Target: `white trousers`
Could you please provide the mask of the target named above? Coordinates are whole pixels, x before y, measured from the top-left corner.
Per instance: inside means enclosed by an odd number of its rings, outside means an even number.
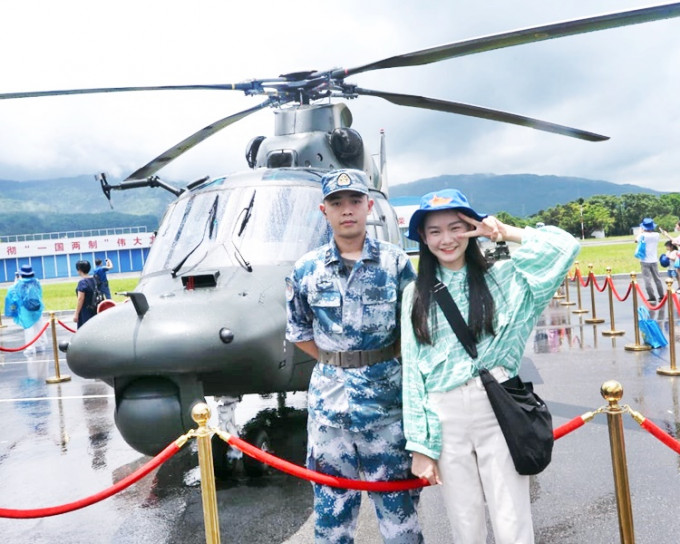
[[[25,344],[27,344],[33,340],[40,332],[44,324],[43,320],[40,319],[30,327],[24,329],[24,336]],[[35,355],[36,351],[44,351],[47,349],[46,330],[35,343],[25,350],[25,355],[30,356]]]
[[[430,393],[431,405],[439,417],[442,427],[442,451],[438,464],[443,484],[442,492],[456,544],[486,544],[487,534],[484,505],[486,500],[496,544],[534,544],[534,538],[530,504],[529,476],[521,476],[516,472],[506,443],[480,379],[475,377],[463,385],[445,393]],[[492,371],[497,380],[503,381],[508,378],[503,368],[497,368]]]

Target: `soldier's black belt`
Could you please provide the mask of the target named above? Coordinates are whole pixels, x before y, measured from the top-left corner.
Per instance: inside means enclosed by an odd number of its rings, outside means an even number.
[[[335,352],[319,349],[319,360],[324,363],[344,368],[357,368],[371,365],[394,358],[396,355],[395,344],[380,349],[372,350]]]

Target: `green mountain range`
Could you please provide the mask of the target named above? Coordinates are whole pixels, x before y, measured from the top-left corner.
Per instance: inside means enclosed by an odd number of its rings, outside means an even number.
[[[155,230],[166,208],[176,197],[162,188],[147,188],[111,192],[112,209],[93,175],[30,181],[0,180],[0,236],[44,232],[55,232],[127,226],[146,226],[148,230]],[[420,195],[448,187],[458,188],[467,196],[473,206],[487,213],[506,212],[518,217],[525,217],[552,206],[599,194],[616,195],[631,193],[661,194],[660,192],[632,185],[621,185],[603,181],[560,176],[472,174],[468,175],[444,175],[391,186],[388,194],[394,204],[409,202],[417,203]],[[110,180],[111,185],[121,180]]]
[[[503,211],[517,217],[526,217],[559,204],[564,204],[582,198],[586,199],[596,195],[619,195],[632,193],[663,194],[661,192],[629,184],[617,184],[609,182],[582,178],[547,175],[519,174],[507,175],[480,174],[446,175],[395,185],[389,189],[389,195],[394,204],[403,203],[430,192],[446,188],[456,188],[466,195],[472,206],[482,212],[493,214]]]
[[[164,211],[175,196],[161,188],[148,188],[111,192],[111,206],[105,197],[97,180],[91,174],[77,177],[27,181],[0,180],[0,235],[26,234],[136,226],[145,226],[150,232],[156,229]],[[110,184],[117,184],[120,180],[111,180]]]

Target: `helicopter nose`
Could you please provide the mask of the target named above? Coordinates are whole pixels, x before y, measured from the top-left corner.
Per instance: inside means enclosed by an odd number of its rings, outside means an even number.
[[[82,377],[108,379],[124,376],[157,375],[161,373],[203,374],[216,372],[249,375],[257,361],[277,357],[272,353],[281,349],[285,328],[285,310],[282,300],[263,302],[263,296],[260,292],[257,300],[243,291],[227,294],[207,289],[205,293],[189,292],[170,297],[148,297],[148,308],[141,317],[133,304],[120,304],[98,315],[89,321],[72,337],[67,353],[68,364],[72,371]]]

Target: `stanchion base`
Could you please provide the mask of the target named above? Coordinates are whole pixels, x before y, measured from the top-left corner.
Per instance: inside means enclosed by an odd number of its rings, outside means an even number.
[[[575,309],[577,310],[572,310],[572,313],[575,314],[584,314],[589,312],[589,310],[585,309]]]
[[[605,320],[601,318],[589,318],[584,320],[584,322],[587,324],[595,324],[604,323]]]
[[[0,328],[5,328],[8,326],[6,325],[0,325]]]
[[[47,378],[45,383],[52,384],[59,383],[72,380],[70,379],[72,378],[68,375],[62,375],[58,377],[55,377],[57,376]]]
[[[627,351],[637,351],[635,352],[644,351],[648,351],[652,349],[652,347],[648,345],[644,344],[628,344],[623,347]]]
[[[569,301],[564,301],[559,303],[560,305],[567,306],[575,305],[576,303],[577,302]]]
[[[556,299],[561,299],[565,298],[565,295],[555,295],[551,298]]]
[[[621,330],[605,330],[607,331],[602,331],[602,335],[605,336],[621,336],[625,334],[625,331]]]
[[[661,367],[657,368],[657,373],[662,375],[675,376],[680,376],[680,369],[667,367]]]

